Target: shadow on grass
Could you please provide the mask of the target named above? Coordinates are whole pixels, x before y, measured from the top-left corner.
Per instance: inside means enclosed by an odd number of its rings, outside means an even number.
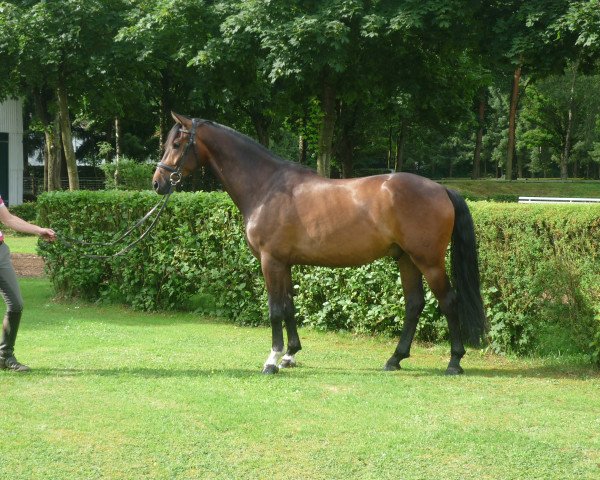
[[[91,369],[67,368],[36,368],[29,375],[45,377],[49,376],[66,377],[81,377],[88,376],[111,377],[163,378],[180,378],[213,377],[244,378],[255,376],[261,373],[255,369],[179,369],[157,368],[138,368]]]
[[[445,374],[445,366],[435,367],[423,367],[412,364],[397,371],[387,372],[380,368],[358,368],[348,367],[347,369],[322,367],[310,369],[314,372],[324,371],[328,374],[356,374],[407,377],[444,377],[450,380],[475,377],[488,378],[521,378],[586,380],[595,379],[600,380],[600,369],[590,365],[560,365],[536,366],[516,368],[489,368],[465,367],[465,374],[456,376],[449,376]]]
[[[535,366],[519,368],[465,368],[465,375],[455,376],[450,376],[447,378],[468,378],[472,377],[489,378],[526,378],[549,379],[565,380],[566,379],[579,380],[600,379],[600,370],[592,366],[580,365],[567,365],[563,366]],[[410,367],[399,372],[405,372],[412,376],[445,376],[445,369],[431,368]]]
[[[388,377],[392,378],[443,377],[452,382],[456,379],[481,378],[513,378],[572,380],[578,380],[583,381],[593,379],[600,380],[600,370],[593,367],[567,367],[561,368],[554,366],[544,367],[491,369],[479,368],[473,368],[466,370],[464,375],[456,377],[446,376],[444,369],[435,367],[427,368],[413,366],[394,372],[385,372],[380,368],[364,368],[314,367],[300,367],[282,371],[277,375],[262,375],[260,369],[254,368],[223,368],[219,369],[201,368],[180,369],[160,368],[108,368],[104,369],[68,368],[37,368],[30,373],[36,376],[55,376],[64,377],[95,376],[108,377],[113,376],[147,378],[184,378],[207,377],[236,378],[287,378],[304,379],[335,376],[344,377]]]

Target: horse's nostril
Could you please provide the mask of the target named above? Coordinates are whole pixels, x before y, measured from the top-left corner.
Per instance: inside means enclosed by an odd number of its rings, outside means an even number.
[[[158,181],[154,181],[153,186],[156,192],[157,190],[158,192],[159,187],[159,183]]]

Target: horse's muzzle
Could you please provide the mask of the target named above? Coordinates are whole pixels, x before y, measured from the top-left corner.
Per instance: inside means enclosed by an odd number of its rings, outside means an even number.
[[[153,181],[153,187],[157,194],[164,195],[168,193],[170,189],[170,184],[167,182],[161,179],[157,179]]]

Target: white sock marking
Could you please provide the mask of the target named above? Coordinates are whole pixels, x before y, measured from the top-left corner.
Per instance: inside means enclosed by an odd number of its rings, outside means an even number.
[[[278,352],[272,349],[271,353],[265,363],[264,366],[265,367],[268,365],[272,365],[277,366],[279,361],[279,360],[283,354],[283,352]]]
[[[282,359],[282,361],[285,361],[291,364],[295,364],[295,355],[293,355],[285,354]]]

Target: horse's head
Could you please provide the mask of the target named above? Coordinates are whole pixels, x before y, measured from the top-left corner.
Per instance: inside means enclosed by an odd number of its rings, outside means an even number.
[[[172,112],[172,115],[176,122],[168,135],[163,156],[157,167],[152,180],[155,191],[160,194],[163,195],[169,192],[186,176],[201,166],[199,151],[199,146],[196,142],[196,129],[198,121]]]

